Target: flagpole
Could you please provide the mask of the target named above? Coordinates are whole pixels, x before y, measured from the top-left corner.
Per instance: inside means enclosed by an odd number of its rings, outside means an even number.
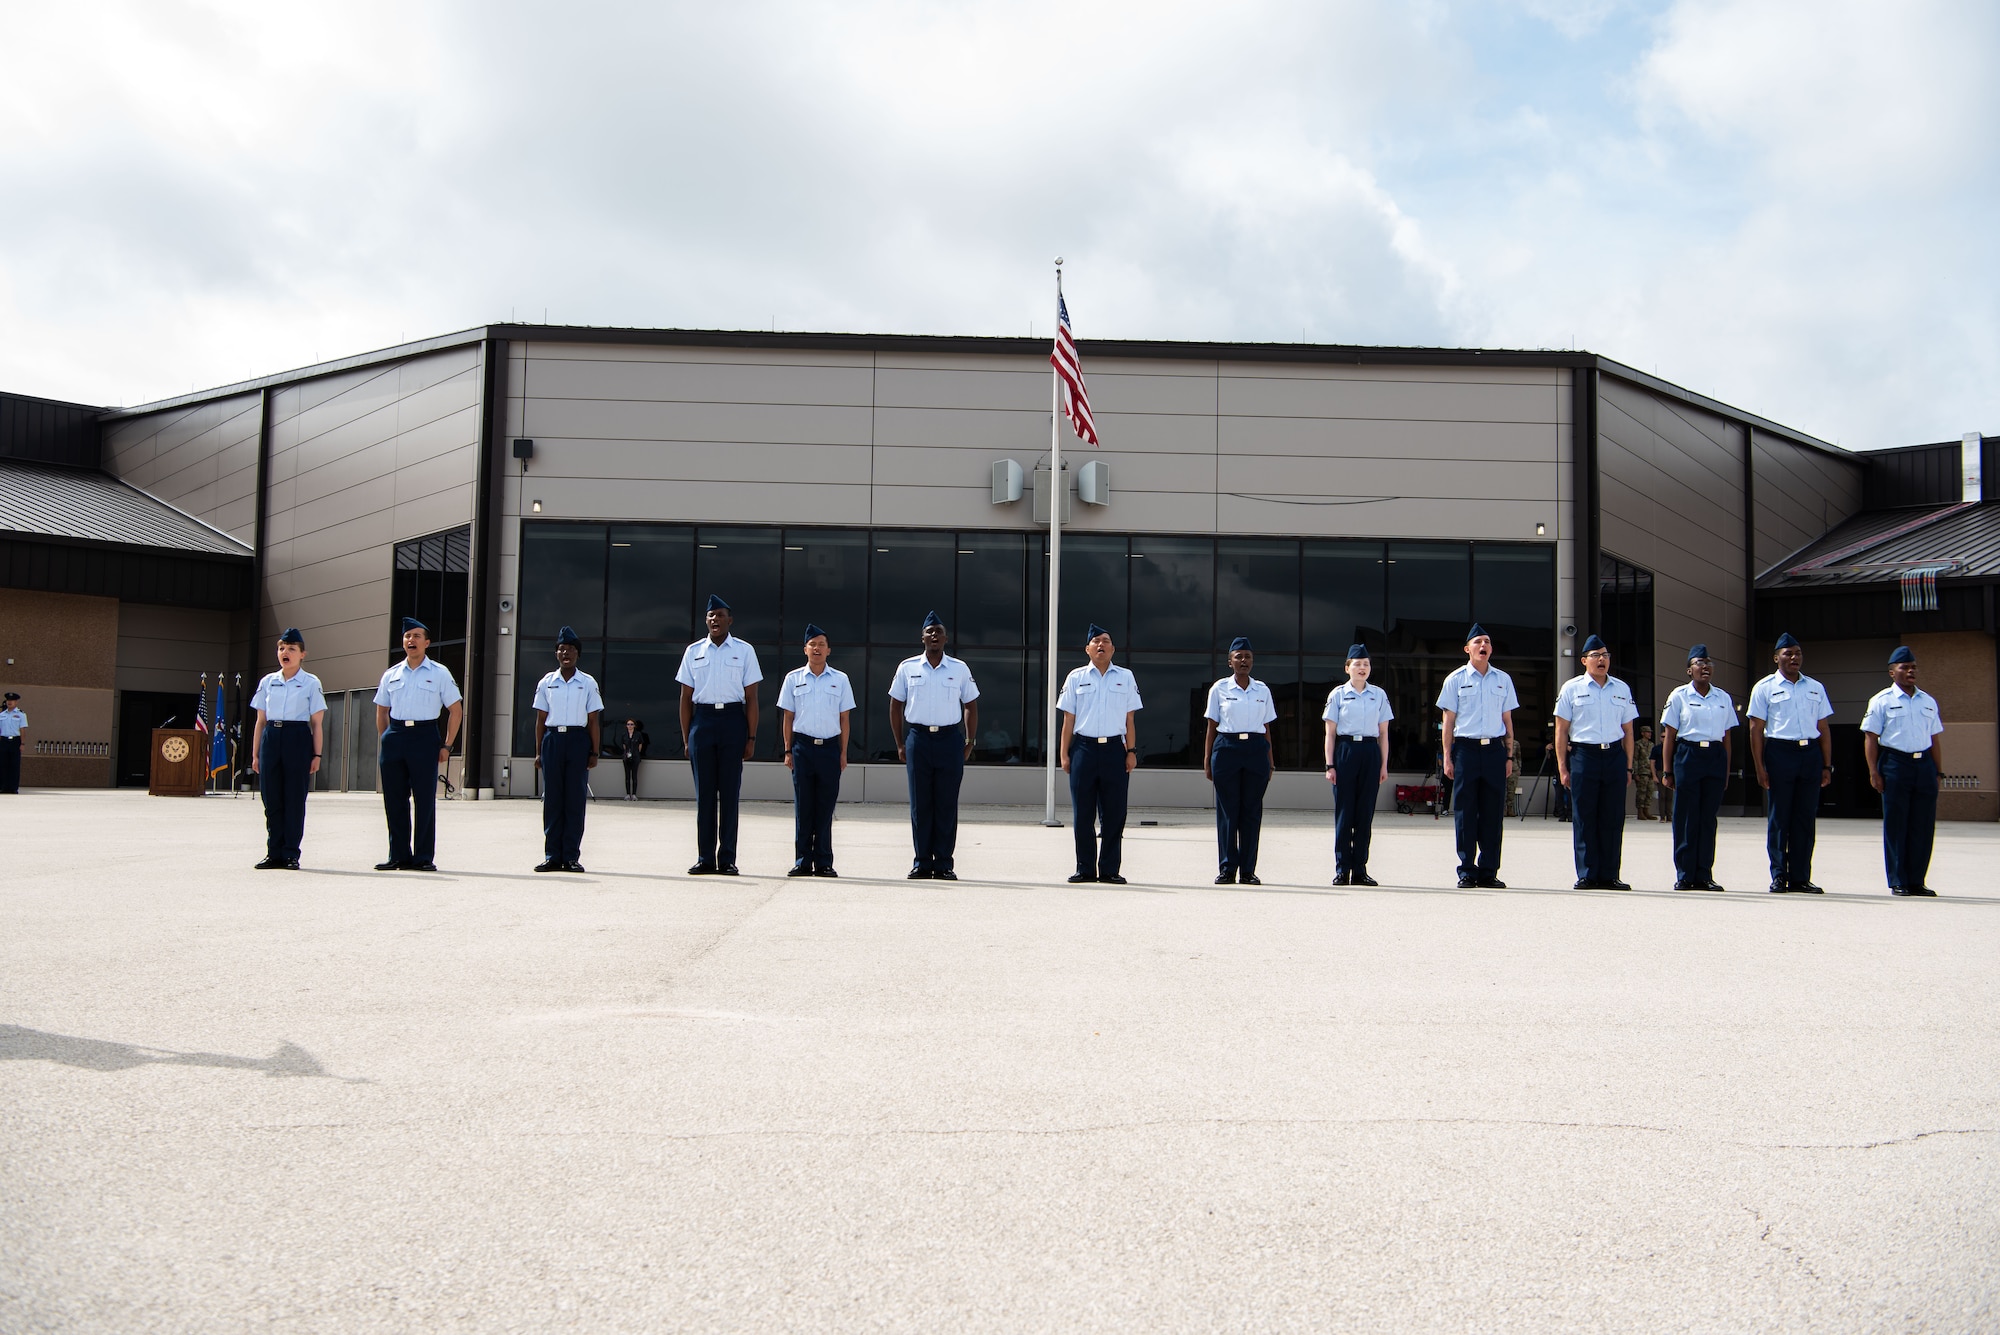
[[[1050,499],[1048,583],[1048,625],[1045,647],[1046,730],[1045,734],[1046,788],[1044,827],[1061,827],[1055,810],[1060,735],[1058,701],[1057,651],[1059,642],[1060,540],[1062,503],[1066,498],[1066,488],[1061,473],[1060,446],[1060,378],[1052,361],[1051,370]],[[1062,299],[1061,277],[1062,257],[1054,259],[1059,307]]]

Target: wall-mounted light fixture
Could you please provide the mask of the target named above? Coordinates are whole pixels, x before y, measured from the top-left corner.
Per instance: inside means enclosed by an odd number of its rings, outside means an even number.
[[[543,502],[539,499],[532,500],[532,513],[541,513],[543,508]]]
[[[520,461],[522,473],[528,472],[528,464],[534,455],[534,443],[533,439],[517,438],[512,441],[512,454],[514,458]]]
[[[1546,523],[1538,522],[1535,526],[1535,532],[1537,536],[1544,536],[1546,532]]]

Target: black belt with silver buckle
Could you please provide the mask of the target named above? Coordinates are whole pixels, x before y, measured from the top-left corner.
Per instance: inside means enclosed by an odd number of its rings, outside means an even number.
[[[1105,736],[1100,736],[1093,739],[1098,744],[1106,744],[1110,742],[1112,738]]]
[[[1912,752],[1885,746],[1882,749],[1904,758],[1912,760],[1922,760],[1927,756],[1928,750]]]
[[[283,726],[284,721],[281,720],[269,719],[267,725],[273,728],[279,728]]]
[[[1597,749],[1601,751],[1608,751],[1623,744],[1621,743],[1583,743],[1572,741],[1571,750],[1592,749]]]

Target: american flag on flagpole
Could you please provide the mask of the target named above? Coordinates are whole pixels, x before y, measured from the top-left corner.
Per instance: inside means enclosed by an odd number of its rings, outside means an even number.
[[[1095,447],[1100,444],[1089,404],[1079,357],[1064,299],[1058,292],[1058,327],[1050,360],[1063,386],[1062,403],[1064,412],[1078,437],[1088,441]]]

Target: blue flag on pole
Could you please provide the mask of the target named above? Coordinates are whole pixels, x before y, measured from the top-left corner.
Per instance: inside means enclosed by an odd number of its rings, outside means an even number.
[[[223,684],[218,681],[211,719],[211,732],[212,738],[210,772],[211,777],[229,769],[229,754],[228,743],[221,714],[223,706]]]

